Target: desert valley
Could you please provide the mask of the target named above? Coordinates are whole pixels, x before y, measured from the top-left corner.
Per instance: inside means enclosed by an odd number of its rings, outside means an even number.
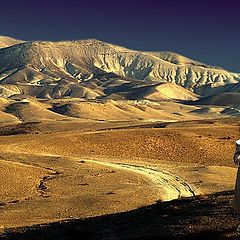
[[[93,39],[74,41],[47,42],[43,41],[24,41],[2,36],[0,41],[0,175],[2,180],[0,187],[0,236],[4,239],[71,239],[65,234],[68,230],[74,234],[79,234],[86,239],[155,239],[160,236],[170,239],[185,237],[189,239],[201,239],[203,231],[217,234],[223,239],[238,236],[231,231],[238,223],[231,209],[231,201],[235,184],[237,169],[232,160],[235,147],[235,141],[239,139],[240,91],[240,73],[233,73],[219,67],[205,64],[171,52],[151,52],[131,50],[123,47]],[[222,215],[211,215],[211,210],[218,208]],[[221,218],[225,213],[229,220],[226,222]]]

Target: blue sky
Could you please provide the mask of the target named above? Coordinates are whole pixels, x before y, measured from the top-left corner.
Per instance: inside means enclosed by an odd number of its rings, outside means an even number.
[[[236,72],[240,72],[240,63],[239,59],[240,51],[240,32],[239,28],[240,18],[240,3],[237,1],[229,0],[209,1],[203,0],[199,1],[179,0],[157,1],[147,0],[132,1],[128,0],[116,1],[80,1],[74,0],[56,1],[44,0],[40,1],[20,0],[22,1],[1,0],[0,29],[0,34],[27,40],[55,40],[96,38],[104,41],[122,45],[129,48],[142,50],[169,51],[173,51],[203,62],[224,67],[229,70]]]

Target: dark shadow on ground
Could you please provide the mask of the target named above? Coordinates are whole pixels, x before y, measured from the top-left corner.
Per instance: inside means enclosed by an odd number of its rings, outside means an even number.
[[[66,221],[54,223],[47,225],[38,225],[27,228],[8,229],[2,237],[2,239],[8,239],[51,240],[56,239],[61,240],[74,239],[117,239],[121,240],[132,239],[136,240],[155,239],[217,239],[240,239],[240,235],[235,231],[238,224],[238,220],[231,207],[231,203],[233,196],[233,191],[227,191],[205,196],[200,196],[165,202],[159,202],[150,206],[143,207],[139,209],[127,212],[95,217],[87,219]]]
[[[11,124],[13,125],[1,126],[0,129],[0,136],[16,135],[20,134],[24,134],[33,133],[38,134],[38,124],[41,122],[25,122],[27,123]]]

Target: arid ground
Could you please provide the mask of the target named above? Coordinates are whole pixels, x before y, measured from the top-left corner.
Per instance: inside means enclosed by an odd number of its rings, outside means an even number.
[[[89,239],[134,239],[156,238],[162,236],[171,239],[175,236],[195,236],[198,232],[203,232],[225,236],[238,236],[234,232],[238,222],[231,209],[231,200],[235,183],[237,169],[232,159],[236,141],[239,137],[239,121],[236,117],[223,119],[174,122],[158,122],[154,123],[144,122],[87,122],[81,121],[33,122],[8,125],[4,124],[0,130],[0,166],[0,172],[2,179],[0,189],[0,226],[2,237],[8,239],[68,239],[66,233],[68,229]],[[132,225],[126,226],[126,220],[130,223],[132,218],[138,218],[139,222]],[[113,221],[113,229],[107,230],[107,221]],[[225,224],[223,218],[226,214],[231,221]],[[103,230],[99,232],[98,226],[103,226]],[[149,227],[143,220],[149,221]],[[211,224],[206,225],[206,218]],[[60,235],[53,236],[53,232]],[[218,209],[212,214],[214,208]],[[141,231],[135,229],[139,227]],[[115,238],[110,237],[115,234]]]
[[[95,39],[51,41],[25,41],[0,35],[0,239],[56,240],[79,239],[115,239],[119,240],[136,239],[240,239],[236,230],[240,221],[231,207],[238,168],[233,163],[235,143],[240,137],[240,73],[230,71],[221,67],[194,60],[174,52],[164,51],[147,51],[147,45],[144,51],[131,49]],[[203,59],[207,60],[212,50],[209,44]],[[216,54],[223,60],[226,56],[221,51]],[[54,3],[54,12],[60,4]],[[40,4],[49,11],[49,5]],[[80,7],[80,15],[75,15],[76,19],[83,13]],[[196,41],[193,46],[200,49]],[[91,17],[85,20],[91,22]],[[218,15],[225,19],[224,15]],[[188,33],[184,37],[192,35]]]

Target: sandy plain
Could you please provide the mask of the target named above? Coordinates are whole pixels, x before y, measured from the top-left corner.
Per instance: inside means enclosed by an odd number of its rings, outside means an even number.
[[[2,182],[0,189],[0,224],[2,234],[11,228],[49,223],[63,220],[80,219],[133,210],[159,202],[198,195],[204,195],[234,189],[237,168],[233,165],[232,156],[236,140],[239,136],[239,123],[237,118],[229,119],[188,121],[172,123],[151,123],[135,122],[113,123],[109,124],[101,123],[94,124],[81,122],[76,123],[72,122],[50,124],[46,123],[19,124],[2,128],[0,139],[1,158],[0,158]]]

